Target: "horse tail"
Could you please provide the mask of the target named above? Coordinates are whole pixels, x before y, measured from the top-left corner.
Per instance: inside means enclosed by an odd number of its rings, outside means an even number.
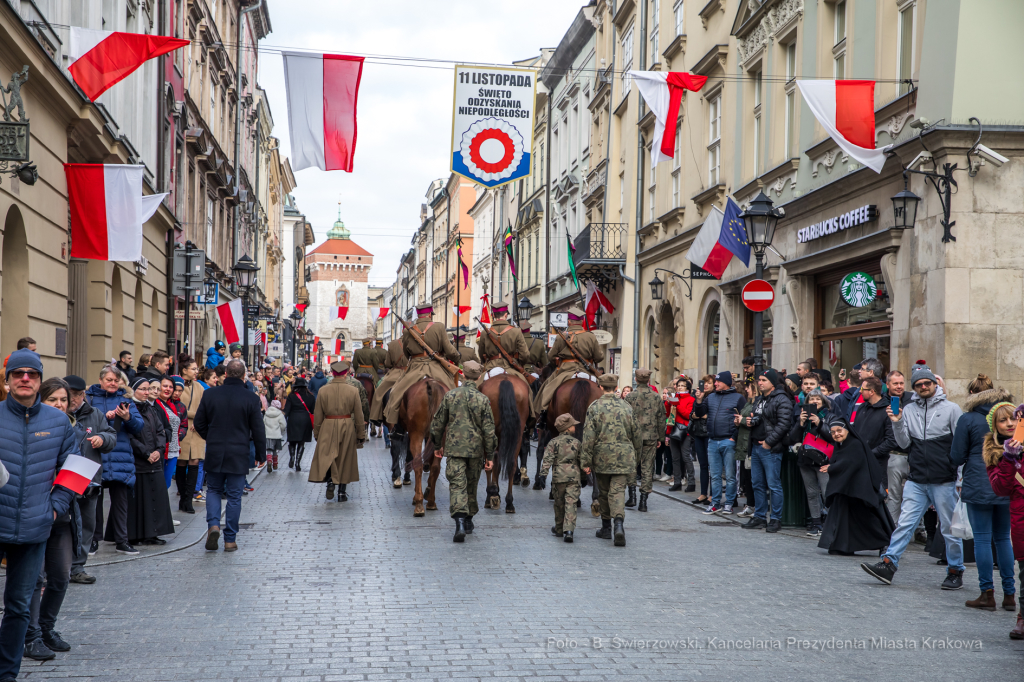
[[[579,423],[574,428],[574,434],[578,440],[582,440],[583,430],[587,411],[590,401],[591,385],[589,381],[585,380],[579,380],[572,387],[569,397],[569,414]]]
[[[499,469],[499,473],[504,475],[505,480],[509,479],[517,466],[519,452],[518,441],[522,434],[521,422],[514,389],[512,382],[503,379],[499,385],[498,406],[500,436],[498,444],[497,462]]]

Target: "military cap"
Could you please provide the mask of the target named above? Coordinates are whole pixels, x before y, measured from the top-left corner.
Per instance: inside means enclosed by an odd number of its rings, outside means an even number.
[[[330,368],[333,372],[338,374],[343,373],[347,371],[352,367],[351,362],[344,360],[340,360],[330,364]]]
[[[529,320],[520,320],[519,327],[524,331],[531,331],[532,326]]]
[[[645,384],[649,382],[651,375],[651,370],[643,368],[638,368],[635,372],[635,377],[637,382]]]
[[[416,309],[418,315],[422,315],[431,314],[433,311],[433,305],[424,305],[422,306],[417,306]]]
[[[555,421],[555,427],[558,432],[561,433],[580,423],[573,418],[571,414],[566,413],[559,416]]]
[[[467,379],[474,380],[478,378],[483,372],[483,368],[477,361],[469,360],[463,364],[463,372]]]
[[[583,316],[585,316],[585,312],[577,306],[573,306],[568,309],[568,314],[578,319],[582,319]]]
[[[598,378],[598,382],[601,387],[605,389],[615,389],[618,385],[618,376],[613,374],[605,374]]]

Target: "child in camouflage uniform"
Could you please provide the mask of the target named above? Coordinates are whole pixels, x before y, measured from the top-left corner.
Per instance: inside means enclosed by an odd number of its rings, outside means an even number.
[[[567,431],[580,423],[568,414],[563,414],[556,419],[555,426],[560,435],[548,442],[542,464],[541,477],[546,477],[553,465],[552,485],[554,498],[555,524],[551,530],[554,535],[564,537],[564,542],[572,543],[576,523],[577,503],[580,497],[580,460],[581,442]]]

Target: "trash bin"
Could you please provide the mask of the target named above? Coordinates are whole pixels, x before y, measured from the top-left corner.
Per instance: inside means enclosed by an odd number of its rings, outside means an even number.
[[[804,527],[809,513],[806,500],[806,493],[796,455],[787,448],[783,455],[781,466],[781,483],[783,490],[783,508],[781,521],[783,527]]]

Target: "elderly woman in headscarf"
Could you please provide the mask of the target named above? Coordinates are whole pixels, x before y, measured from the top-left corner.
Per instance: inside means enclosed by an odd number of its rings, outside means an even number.
[[[130,439],[135,461],[135,477],[134,494],[129,501],[127,530],[130,542],[142,545],[163,545],[167,542],[157,536],[173,534],[174,528],[164,476],[163,460],[168,442],[166,422],[168,417],[155,402],[161,384],[144,375],[138,375],[131,383],[133,394],[132,399],[143,421],[143,428]]]
[[[849,421],[844,416],[832,415],[829,421],[831,438],[835,445],[830,462],[819,469],[829,475],[825,499],[829,512],[825,520],[818,546],[828,550],[829,554],[851,555],[856,552],[866,550],[879,551],[888,546],[895,525],[884,503],[887,475],[867,445],[850,427]]]

